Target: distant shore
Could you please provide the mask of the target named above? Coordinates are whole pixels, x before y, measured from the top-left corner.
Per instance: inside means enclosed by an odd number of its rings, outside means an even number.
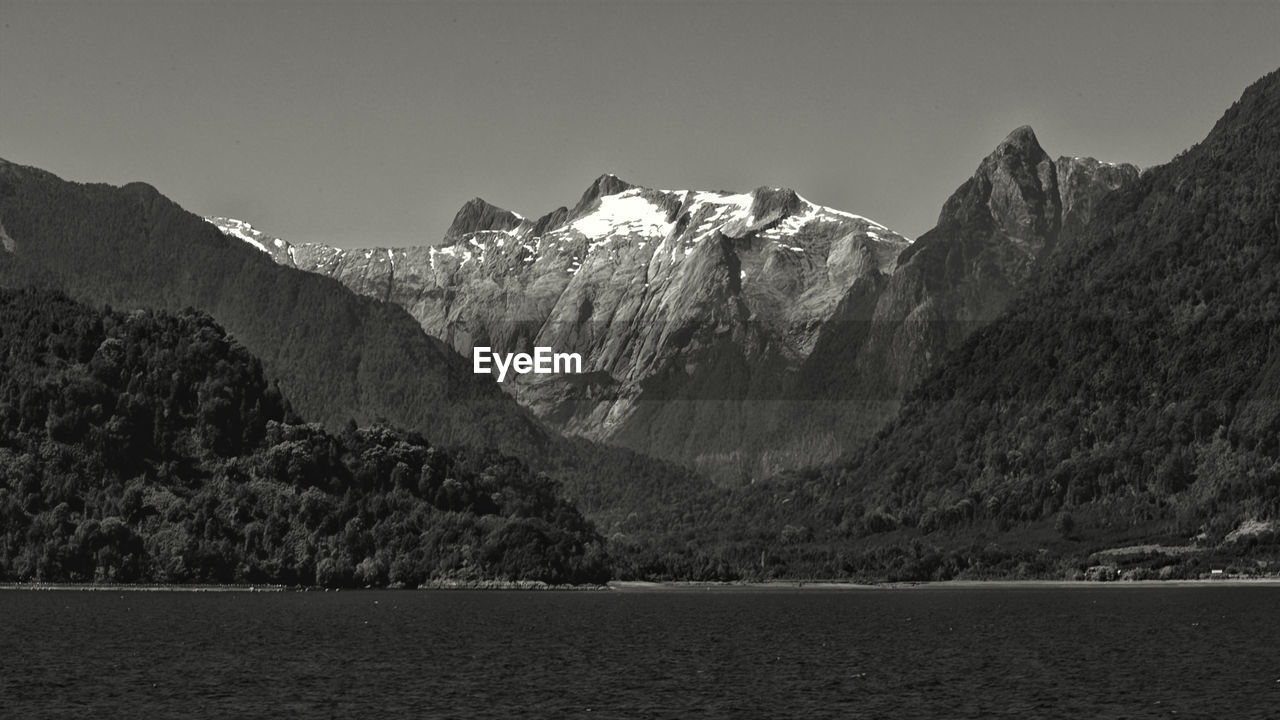
[[[539,581],[467,580],[431,580],[414,589],[393,586],[373,588],[325,588],[321,587],[262,584],[164,584],[152,583],[126,584],[19,582],[0,583],[0,590],[35,591],[139,592],[264,592],[268,593],[291,592],[358,592],[363,590],[453,590],[520,591],[599,591],[611,589],[605,585],[552,585]]]
[[[924,581],[916,582],[863,582],[828,580],[810,581],[786,580],[763,582],[669,582],[615,581],[608,584],[611,589],[627,592],[652,592],[687,590],[831,590],[854,591],[978,589],[995,589],[1137,587],[1165,588],[1174,587],[1280,587],[1280,577],[1253,578],[1088,581],[1084,580],[1017,580],[1013,579]]]
[[[817,581],[784,580],[761,582],[712,582],[690,581],[654,582],[642,581],[612,581],[605,585],[550,585],[535,581],[432,581],[414,589],[398,588],[364,588],[364,590],[406,590],[410,592],[425,590],[545,591],[614,591],[628,593],[694,591],[861,591],[916,590],[1077,588],[1280,587],[1280,577],[1253,578],[1089,581],[1083,580],[962,580],[903,582],[864,582],[829,580]],[[329,589],[316,587],[261,584],[232,584],[226,585],[47,583],[11,583],[0,583],[0,591],[165,592],[226,593],[335,592],[360,592],[361,588]]]
[[[179,584],[154,584],[142,583],[138,584],[52,583],[37,582],[23,583],[0,583],[0,591],[8,590],[31,591],[86,591],[109,592],[282,592],[305,589],[292,586],[261,584],[229,584],[225,585]]]

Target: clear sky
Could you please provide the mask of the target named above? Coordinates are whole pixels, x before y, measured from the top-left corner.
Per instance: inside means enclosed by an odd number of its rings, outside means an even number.
[[[1089,155],[1147,166],[1163,162],[1202,137],[1249,83],[1280,65],[1280,2],[691,2],[636,1],[436,2],[108,2],[0,0],[0,156],[78,181],[149,182],[193,212],[235,216],[291,241],[351,246],[436,243],[463,202],[475,196],[530,216],[572,203],[604,171],[650,187],[746,190],[762,185],[791,187],[811,200],[868,216],[914,238],[932,226],[943,201],[1011,129],[1030,123],[1050,155]]]

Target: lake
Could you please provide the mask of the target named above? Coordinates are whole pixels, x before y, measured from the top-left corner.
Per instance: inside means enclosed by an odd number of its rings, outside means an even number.
[[[1066,588],[945,588],[877,590],[684,589],[641,592],[374,591],[326,593],[0,591],[0,717],[223,717],[662,718],[1280,718],[1280,587],[1098,587]]]

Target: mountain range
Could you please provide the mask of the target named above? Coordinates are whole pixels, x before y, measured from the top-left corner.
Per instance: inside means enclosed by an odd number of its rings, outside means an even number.
[[[1050,159],[1026,127],[1013,132],[945,204],[937,226],[915,243],[866,217],[813,204],[789,189],[762,187],[748,193],[661,190],[634,186],[610,174],[597,178],[576,203],[530,219],[477,198],[463,205],[439,244],[414,247],[343,249],[270,237],[240,219],[208,218],[219,229],[256,247],[278,263],[335,278],[360,294],[399,304],[428,332],[467,356],[476,345],[504,352],[530,352],[539,345],[583,355],[583,375],[526,376],[506,389],[555,430],[688,464],[724,480],[753,480],[786,469],[833,460],[876,431],[895,412],[901,396],[973,329],[997,316],[1040,257],[1086,222],[1099,198],[1137,178],[1137,168],[1082,158]]]
[[[454,513],[450,478],[424,462],[433,447],[475,458],[463,487],[488,492],[507,466],[553,526],[573,529],[550,544],[519,522],[520,542],[485,541],[492,574],[512,547],[570,548],[584,574],[646,579],[1092,577],[1103,566],[1136,577],[1192,577],[1224,563],[1245,572],[1275,572],[1280,511],[1280,93],[1280,71],[1253,84],[1199,144],[1146,172],[1085,158],[1050,158],[1029,127],[1012,131],[943,205],[936,227],[912,242],[865,217],[814,205],[790,190],[765,187],[748,193],[655,190],[602,175],[576,203],[533,220],[477,200],[465,205],[438,246],[352,250],[289,243],[236,220],[205,221],[140,182],[122,187],[67,182],[41,170],[0,161],[0,287],[36,285],[46,290],[5,294],[5,356],[22,361],[0,400],[0,498],[12,518],[69,536],[107,509],[124,504],[125,485],[175,482],[239,493],[269,472],[290,480],[277,488],[283,497],[327,481],[302,461],[315,451],[335,456],[332,473],[375,489],[366,508],[338,506],[333,522],[381,517],[381,492],[411,491],[416,462],[421,513]],[[482,343],[507,352],[545,343],[588,360],[584,375],[507,383],[476,375],[463,354]],[[431,537],[436,571],[460,568],[451,553],[478,546],[460,535],[436,535],[435,522],[401,527],[410,564],[412,538]],[[354,532],[325,535],[342,564],[383,576],[378,557]],[[71,502],[100,457],[121,462],[88,504]],[[111,523],[109,536],[131,544],[159,526],[125,513]],[[106,326],[158,333],[131,344],[154,349],[130,360]],[[370,426],[404,427],[412,463],[381,462],[398,438]],[[465,506],[487,517],[507,500],[467,496]],[[42,558],[14,544],[12,560],[34,569]],[[527,467],[474,449],[492,446],[526,460]],[[314,578],[321,555],[313,553],[295,571]],[[137,446],[152,454],[131,465],[119,448]],[[63,493],[68,509],[42,502],[41,492]],[[125,381],[120,358],[147,370]],[[287,560],[284,544],[253,561]],[[155,323],[129,321],[138,312],[162,313]],[[563,506],[550,478],[563,480]]]
[[[69,182],[41,169],[0,161],[0,286],[58,291],[92,307],[180,312],[192,307],[208,314],[257,359],[299,418],[338,433],[353,425],[382,425],[420,434],[435,447],[495,449],[526,461],[535,472],[551,473],[590,518],[608,528],[616,518],[652,518],[700,497],[709,485],[684,467],[581,439],[566,439],[524,409],[490,378],[475,375],[469,363],[445,343],[430,337],[402,307],[354,293],[334,279],[279,265],[242,239],[232,239],[144,183],[116,186]]]

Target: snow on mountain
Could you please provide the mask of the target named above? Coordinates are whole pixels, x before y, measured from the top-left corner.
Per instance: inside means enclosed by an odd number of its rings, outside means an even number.
[[[228,217],[215,216],[205,218],[206,221],[216,226],[226,235],[240,239],[261,251],[271,256],[277,263],[287,265],[295,265],[294,257],[295,253],[292,245],[281,238],[270,236],[255,228],[248,222]]]
[[[811,352],[823,326],[834,315],[851,288],[878,284],[910,241],[872,219],[811,203],[791,190],[765,187],[742,193],[645,189],[606,174],[595,181],[572,210],[563,207],[532,220],[475,198],[464,205],[438,246],[344,249],[303,243],[272,254],[275,240],[236,220],[212,219],[227,234],[255,244],[281,262],[338,279],[357,292],[402,305],[429,334],[445,340],[466,356],[479,344],[501,352],[526,352],[536,345],[582,354],[587,375],[582,378],[527,377],[503,385],[536,413],[564,431],[686,461],[734,453],[744,443],[740,427],[723,426],[715,406],[732,415],[743,402],[777,392]],[[701,395],[702,410],[689,415],[685,402]],[[728,367],[751,368],[724,376]]]

